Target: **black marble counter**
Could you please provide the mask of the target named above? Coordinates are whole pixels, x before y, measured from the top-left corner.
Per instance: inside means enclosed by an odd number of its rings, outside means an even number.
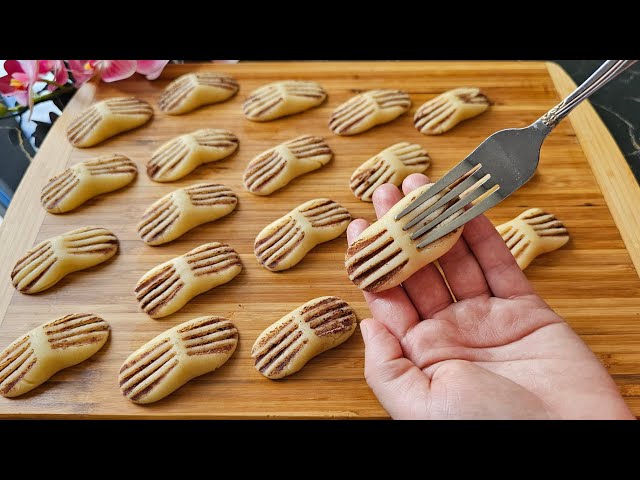
[[[640,183],[640,62],[591,97],[591,102],[619,145],[636,178]],[[0,119],[0,217],[2,217],[5,209],[29,163],[30,158],[48,130],[48,124],[56,118],[60,110],[52,104],[48,111],[45,105],[41,106],[45,108],[45,113],[39,112],[40,117],[34,116],[35,122],[21,121],[21,129],[14,118]],[[554,60],[567,71],[577,84],[583,82],[604,60]]]

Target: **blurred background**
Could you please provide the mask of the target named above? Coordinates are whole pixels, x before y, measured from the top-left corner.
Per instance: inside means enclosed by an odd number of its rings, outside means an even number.
[[[31,160],[46,136],[48,131],[72,96],[72,93],[35,105],[30,120],[28,113],[16,116],[0,118],[0,222]],[[624,73],[617,79],[592,96],[590,101],[611,132],[628,162],[636,178],[640,183],[640,135],[637,128],[640,124],[640,62]],[[604,60],[553,60],[562,66],[578,85],[583,82]],[[0,97],[0,101],[8,107],[14,106],[14,99]],[[4,60],[0,60],[0,76],[6,74],[2,67]],[[178,64],[183,61],[173,61]]]

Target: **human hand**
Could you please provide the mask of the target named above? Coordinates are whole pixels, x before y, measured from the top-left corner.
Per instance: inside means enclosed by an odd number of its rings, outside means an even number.
[[[562,418],[634,419],[612,379],[591,351],[565,321],[538,296],[490,221],[482,214],[467,224],[459,241],[439,262],[457,302],[453,300],[445,282],[434,264],[427,265],[399,286],[379,293],[363,293],[374,318],[362,320],[360,327],[365,343],[365,378],[381,404],[394,419],[539,419]],[[372,199],[378,219],[403,197],[401,191],[390,183],[377,188]],[[427,176],[415,174],[406,178],[401,187],[405,194],[429,182]],[[350,245],[369,224],[364,219],[356,219],[350,225],[347,232]]]

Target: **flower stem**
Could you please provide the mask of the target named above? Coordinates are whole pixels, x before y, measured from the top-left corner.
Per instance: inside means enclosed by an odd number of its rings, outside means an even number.
[[[39,96],[34,99],[34,104],[35,104],[51,100],[76,89],[72,84],[67,84],[47,94]],[[21,114],[28,110],[28,106],[20,105],[15,106],[7,109],[7,114],[0,117],[1,118],[20,115]]]

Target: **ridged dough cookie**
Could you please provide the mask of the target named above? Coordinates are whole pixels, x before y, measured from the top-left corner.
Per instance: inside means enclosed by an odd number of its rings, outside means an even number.
[[[482,113],[488,109],[490,105],[489,99],[476,88],[458,88],[446,92],[433,99],[426,102],[418,108],[414,115],[414,125],[420,132],[426,135],[438,135],[450,130],[459,123]]]
[[[142,276],[135,288],[134,292],[142,310],[153,318],[159,318],[172,314],[181,308],[194,297],[215,287],[228,282],[238,275],[242,269],[240,258],[234,249],[225,244],[217,242],[212,242],[200,246],[183,255],[172,259],[155,267]]]
[[[246,118],[253,121],[267,121],[294,114],[300,113],[323,103],[327,97],[327,93],[318,83],[310,81],[290,81],[275,82],[265,85],[253,91],[243,104],[243,112]]]
[[[32,390],[46,381],[57,372],[82,362],[100,350],[109,336],[109,324],[94,314],[72,314],[46,323],[26,333],[0,352],[0,393],[5,397],[16,397]]]
[[[569,241],[569,234],[563,223],[554,216],[539,208],[532,208],[524,212],[514,219],[496,227],[505,242],[522,270],[528,267],[533,260],[540,255],[560,248]]]
[[[109,230],[98,227],[84,227],[49,239],[42,242],[31,249],[17,262],[11,274],[12,283],[14,287],[22,293],[31,294],[39,292],[51,287],[67,275],[73,272],[92,267],[106,261],[116,254],[119,243],[117,237]]]
[[[411,103],[408,93],[398,90],[384,89],[367,91],[352,98],[335,109],[329,121],[329,127],[332,132],[338,135],[354,135],[368,130],[378,125],[390,122],[409,110]]]
[[[222,73],[203,72],[185,74],[175,79],[166,87],[159,100],[159,107],[162,112],[172,115],[178,115],[190,112],[202,106],[222,102],[234,96],[239,90],[238,83],[232,76]]]
[[[119,189],[127,185],[133,181],[137,173],[137,168],[134,162],[122,155],[111,155],[88,160],[78,163],[52,178],[48,182],[42,190],[41,197],[41,203],[46,210],[51,213],[63,213],[73,210],[95,196]]]
[[[118,134],[138,127],[148,122],[153,117],[153,109],[148,103],[133,97],[118,97],[99,102],[90,107],[86,110],[71,123],[67,131],[67,138],[74,147],[91,147]]]
[[[268,195],[285,186],[295,178],[320,168],[329,162],[334,154],[323,138],[305,135],[283,143],[264,152],[253,159],[246,167],[243,177],[244,186],[251,193],[258,195]]]
[[[267,378],[278,379],[292,374],[303,368],[309,360],[325,351],[341,344],[349,338],[355,330],[357,322],[356,315],[350,306],[339,298],[334,296],[325,296],[309,301],[270,326],[262,332],[253,345],[251,355],[254,360],[256,369]]]
[[[203,183],[173,191],[154,203],[147,209],[138,225],[138,232],[142,240],[149,245],[160,245],[176,239],[197,226],[220,218],[232,212],[237,204],[237,196],[226,186],[213,183]]]
[[[222,129],[201,129],[185,135],[178,136],[159,147],[153,154],[147,165],[147,175],[156,182],[168,182],[180,179],[190,173],[202,164],[218,161],[229,156],[238,148],[239,140],[232,132]]]
[[[378,292],[397,286],[418,270],[440,257],[452,247],[461,235],[463,226],[421,249],[416,248],[421,239],[411,240],[410,235],[424,226],[434,219],[458,199],[454,198],[450,203],[439,208],[406,231],[402,231],[402,227],[418,216],[445,195],[447,191],[440,192],[397,222],[393,218],[433,184],[428,184],[411,192],[390,209],[385,215],[362,232],[347,250],[345,264],[350,280],[361,289],[368,292]],[[444,221],[441,225],[445,225],[462,214],[461,210]]]
[[[203,316],[182,323],[158,335],[129,356],[120,370],[119,379],[120,388],[124,396],[134,403],[145,404],[155,402],[167,396],[195,377],[214,371],[225,363],[235,351],[238,341],[238,331],[232,322],[225,318],[216,316]]]
[[[318,244],[337,238],[346,230],[351,218],[349,212],[339,204],[329,199],[322,198],[305,202],[266,227],[257,235],[254,245],[254,252],[259,262],[267,269],[271,271],[280,271],[288,269],[299,263],[306,254]]]
[[[372,202],[372,195],[376,188],[385,183],[390,183],[399,186],[406,177],[413,173],[423,173],[430,165],[430,158],[426,151],[420,145],[401,142],[387,148],[362,164],[353,173],[350,180],[350,187],[355,196],[364,202]]]

